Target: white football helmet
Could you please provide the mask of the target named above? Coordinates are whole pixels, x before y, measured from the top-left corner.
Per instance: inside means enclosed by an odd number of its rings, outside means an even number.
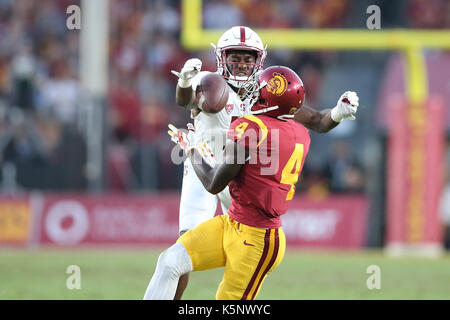
[[[211,44],[214,48],[218,71],[226,80],[229,84],[237,88],[241,88],[248,85],[250,81],[255,80],[255,76],[257,72],[262,70],[264,61],[267,55],[266,46],[264,46],[260,37],[250,28],[243,26],[234,26],[223,33],[218,42],[217,45]],[[233,63],[227,63],[227,50],[246,50],[256,53],[256,62],[253,66],[252,73],[247,76],[238,76],[233,74],[229,67]]]

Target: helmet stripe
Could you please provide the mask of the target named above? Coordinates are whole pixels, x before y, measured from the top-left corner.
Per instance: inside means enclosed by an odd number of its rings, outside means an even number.
[[[240,27],[240,41],[243,43],[245,43],[245,27]]]

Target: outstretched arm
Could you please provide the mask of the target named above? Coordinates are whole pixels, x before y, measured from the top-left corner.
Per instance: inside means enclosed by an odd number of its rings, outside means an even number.
[[[327,132],[336,127],[339,123],[332,120],[331,115],[331,109],[326,109],[321,111],[317,111],[311,108],[306,106],[302,106],[298,112],[294,116],[293,120],[302,124],[307,128],[314,131],[321,133]]]
[[[357,111],[357,107],[359,106],[359,99],[356,93],[351,91],[348,91],[342,94],[335,107],[331,109],[326,109],[321,111],[317,111],[307,106],[302,106],[294,116],[293,120],[302,124],[309,129],[321,133],[327,132],[336,127],[342,120],[347,119],[355,120],[356,119],[354,115]]]
[[[183,88],[178,85],[177,84],[176,91],[176,103],[180,106],[189,109],[193,109],[195,106],[195,93],[192,88],[192,85],[187,88]]]
[[[198,58],[194,58],[186,61],[183,67],[180,72],[173,71],[171,72],[180,78],[177,83],[176,92],[176,103],[181,106],[190,109],[194,109],[196,105],[196,101],[195,93],[192,87],[192,79],[199,73],[201,69],[202,63]]]

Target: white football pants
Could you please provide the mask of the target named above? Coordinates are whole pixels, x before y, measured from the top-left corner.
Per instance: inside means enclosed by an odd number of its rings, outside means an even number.
[[[158,259],[157,266],[148,286],[143,299],[146,300],[170,300],[174,298],[178,284],[179,277],[184,274],[192,271],[193,269],[192,263],[189,254],[181,243],[178,242],[173,245],[161,253]]]
[[[186,159],[184,163],[184,174],[183,178],[179,214],[179,232],[192,229],[201,223],[215,216],[218,201],[220,199],[223,213],[227,212],[231,204],[231,197],[229,191],[228,186],[221,192],[216,195],[209,193],[203,186],[196,174],[190,160]]]

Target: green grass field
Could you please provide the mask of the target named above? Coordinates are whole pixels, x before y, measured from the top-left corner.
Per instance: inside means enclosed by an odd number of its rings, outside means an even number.
[[[292,251],[287,252],[281,265],[266,280],[257,299],[382,299],[450,299],[450,254],[438,259],[402,258],[388,258],[378,251],[369,251],[354,253],[344,252]],[[155,267],[159,249],[73,249],[68,250],[56,249],[44,249],[34,250],[1,248],[0,253],[0,299],[141,299]],[[212,270],[192,273],[189,285],[184,295],[184,299],[214,299],[217,286],[221,279],[223,268]],[[66,280],[70,275],[65,273],[68,265],[78,265],[81,270],[81,289],[70,290],[66,288]],[[381,289],[368,290],[366,280],[370,275],[366,271],[369,265],[378,265],[381,270]]]

